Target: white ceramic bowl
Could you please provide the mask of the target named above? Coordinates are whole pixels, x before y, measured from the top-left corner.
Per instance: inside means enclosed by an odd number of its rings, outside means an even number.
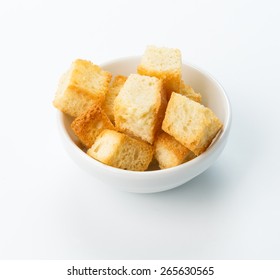
[[[211,166],[219,156],[225,147],[229,134],[231,122],[231,107],[227,96],[221,85],[211,76],[206,72],[191,65],[187,64],[183,64],[183,78],[186,83],[191,85],[196,91],[202,93],[203,104],[213,110],[223,124],[223,128],[221,132],[208,149],[202,154],[193,160],[172,168],[160,170],[140,172],[123,170],[111,167],[97,161],[90,157],[76,144],[77,140],[70,127],[72,119],[60,112],[58,118],[59,128],[63,141],[65,147],[72,159],[76,162],[78,166],[86,170],[95,177],[106,183],[112,187],[130,192],[141,193],[150,193],[163,191],[177,187],[197,176]],[[102,68],[109,71],[115,75],[117,74],[128,75],[131,73],[136,73],[136,68],[140,61],[140,57],[126,57],[103,64]]]

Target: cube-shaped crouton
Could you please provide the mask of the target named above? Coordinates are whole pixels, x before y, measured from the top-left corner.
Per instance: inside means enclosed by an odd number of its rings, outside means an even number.
[[[144,76],[137,74],[131,74],[121,89],[115,100],[114,107],[115,124],[117,129],[120,131],[139,138],[151,144],[154,142],[154,138],[161,126],[166,106],[166,101],[165,94],[162,87],[162,81],[155,77]]]
[[[76,135],[85,147],[90,148],[93,144],[99,134],[105,129],[114,129],[113,125],[107,116],[103,111],[98,105],[94,105],[86,111],[80,115],[72,122],[71,127]]]
[[[148,46],[145,51],[137,70],[139,74],[156,77],[163,80],[164,86],[167,96],[168,101],[172,92],[180,92],[180,87],[182,72],[182,68],[181,53],[179,49],[170,48],[162,47]]]
[[[180,93],[185,96],[199,103],[202,103],[202,97],[200,93],[196,93],[192,87],[184,83],[183,79],[181,82],[181,86]]]
[[[111,86],[110,84],[109,90],[105,97],[105,100],[102,107],[104,111],[107,115],[113,124],[114,122],[114,103],[115,99],[119,93],[120,90],[124,84],[127,78],[127,77],[119,75],[117,76],[115,76],[113,80]]]
[[[157,138],[155,141],[154,146],[155,151],[154,152],[154,156],[158,162],[159,163],[159,167],[162,169],[173,167],[179,165],[188,160],[192,158],[193,154],[191,151],[175,139],[175,138],[164,132],[162,132]]]
[[[104,130],[100,134],[91,148],[87,152],[88,155],[101,162],[114,167],[123,169],[128,170],[139,171],[143,171],[147,169],[153,157],[153,147],[147,143],[130,137],[122,133],[112,130]]]
[[[112,75],[108,72],[102,70],[99,66],[95,65],[89,61],[78,59],[72,63],[71,67],[68,72],[64,74],[60,80],[57,92],[53,103],[56,108],[67,114],[71,116],[76,117],[88,109],[95,104],[100,105],[104,102],[106,93],[108,92],[110,82]]]
[[[162,124],[162,129],[167,133],[174,137],[178,141],[192,151],[196,155],[198,155],[205,151],[211,143],[222,126],[221,121],[216,116],[211,109],[207,108],[200,104],[178,93],[172,93],[171,97],[167,106],[165,117]]]

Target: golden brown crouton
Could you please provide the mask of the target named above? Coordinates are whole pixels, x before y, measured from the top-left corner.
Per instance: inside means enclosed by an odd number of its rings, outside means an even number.
[[[70,69],[61,77],[56,95],[53,103],[56,108],[67,114],[71,116],[76,117],[88,109],[95,104],[100,105],[104,102],[106,93],[108,92],[110,82],[112,75],[108,72],[102,70],[99,66],[95,65],[89,61],[77,59],[72,64]]]
[[[132,138],[122,133],[112,130],[106,129],[100,134],[91,148],[87,152],[88,155],[101,162],[114,167],[123,169],[128,170],[139,171],[143,171],[147,169],[153,157],[153,147],[147,143],[143,141]]]
[[[164,131],[174,137],[178,141],[192,151],[195,155],[199,155],[206,150],[222,126],[222,124],[211,109],[207,108],[200,104],[180,94],[173,92],[169,101],[166,111],[165,117],[163,121],[162,128]]]
[[[93,105],[92,107],[83,113],[72,122],[71,127],[76,135],[85,146],[85,147],[90,148],[99,134],[105,129],[114,129],[113,125],[107,116],[103,111],[98,105]]]
[[[159,164],[159,167],[162,169],[173,167],[178,165],[184,162],[188,156],[190,159],[190,155],[193,154],[191,151],[175,139],[175,138],[164,132],[162,132],[157,138],[154,144],[155,151],[154,155]]]

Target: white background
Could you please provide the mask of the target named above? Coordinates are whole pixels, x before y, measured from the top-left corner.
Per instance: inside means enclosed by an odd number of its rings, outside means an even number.
[[[280,40],[279,31],[280,21],[278,1],[151,1],[52,1],[0,1],[0,115],[1,121],[0,172],[0,259],[280,259],[280,176],[279,151],[280,135],[279,98]],[[65,152],[58,133],[56,115],[52,102],[59,77],[75,58],[86,58],[98,64],[123,56],[141,55],[148,44],[179,48],[185,61],[196,65],[208,71],[222,83],[232,103],[233,121],[229,141],[222,155],[211,168],[185,185],[167,192],[146,195],[132,194],[118,191],[97,181],[78,167]]]

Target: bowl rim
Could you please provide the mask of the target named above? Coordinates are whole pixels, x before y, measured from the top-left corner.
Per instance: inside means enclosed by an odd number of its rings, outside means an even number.
[[[205,76],[212,80],[220,89],[223,95],[225,102],[226,107],[225,109],[226,115],[222,130],[218,134],[215,138],[214,142],[207,148],[207,150],[197,157],[191,160],[180,165],[164,169],[157,170],[141,171],[137,171],[125,170],[107,165],[92,158],[85,152],[80,149],[73,141],[68,133],[64,123],[65,114],[61,111],[57,111],[57,120],[59,129],[64,138],[74,149],[78,153],[87,161],[91,164],[93,164],[100,168],[106,168],[109,172],[121,175],[122,174],[128,176],[136,176],[141,174],[143,178],[171,173],[176,172],[186,168],[188,166],[192,166],[196,165],[201,161],[210,156],[214,153],[216,147],[223,139],[227,137],[231,125],[232,117],[232,113],[231,104],[229,99],[224,88],[216,78],[211,74],[200,67],[188,62],[182,61],[182,65],[185,65],[194,69],[201,73]],[[125,60],[136,59],[140,59],[140,56],[126,56],[108,61],[100,64],[101,67],[106,67],[114,63],[119,63]]]

